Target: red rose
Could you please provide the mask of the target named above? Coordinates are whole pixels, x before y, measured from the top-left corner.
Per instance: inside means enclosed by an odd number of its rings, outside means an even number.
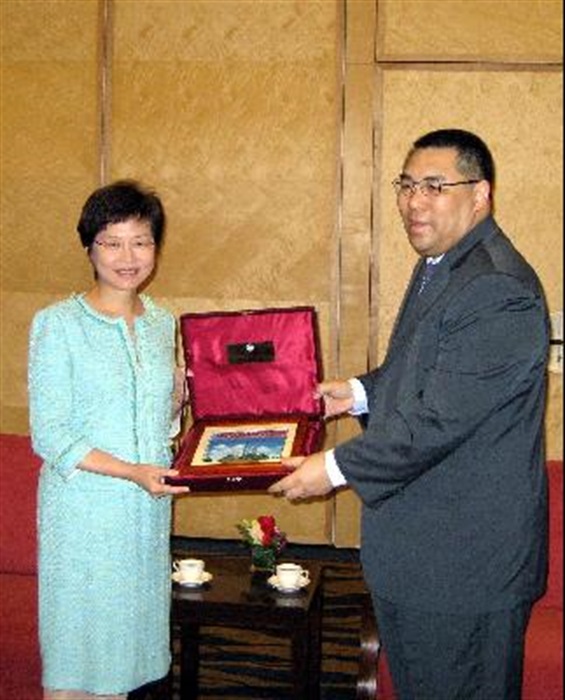
[[[257,519],[260,525],[263,534],[262,537],[262,542],[263,546],[271,546],[275,534],[277,530],[276,525],[275,518],[272,516],[259,516]]]

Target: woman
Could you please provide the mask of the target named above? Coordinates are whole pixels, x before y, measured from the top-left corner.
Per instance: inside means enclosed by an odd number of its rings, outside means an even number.
[[[165,217],[159,197],[132,181],[121,181],[96,190],[85,203],[77,228],[94,270],[95,284],[88,292],[74,295],[39,312],[33,320],[30,343],[29,380],[31,433],[35,451],[43,458],[38,497],[39,567],[39,623],[43,670],[44,700],[126,698],[127,692],[166,675],[170,664],[169,633],[170,577],[169,548],[171,497],[189,490],[164,484],[164,477],[172,475],[170,443],[171,425],[175,410],[175,324],[173,316],[139,291],[152,275],[164,233]]]

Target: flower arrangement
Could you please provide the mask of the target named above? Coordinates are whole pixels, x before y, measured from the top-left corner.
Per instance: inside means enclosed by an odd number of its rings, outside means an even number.
[[[277,555],[283,550],[287,543],[286,534],[277,526],[275,518],[269,515],[262,515],[253,520],[244,519],[238,523],[236,527],[242,536],[243,542],[251,548],[252,562],[252,570],[274,570]]]

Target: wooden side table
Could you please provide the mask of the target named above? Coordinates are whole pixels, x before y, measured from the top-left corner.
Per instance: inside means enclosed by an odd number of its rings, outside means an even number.
[[[180,628],[180,679],[182,700],[198,700],[200,626],[215,626],[251,629],[287,637],[291,645],[293,699],[298,700],[319,700],[320,694],[322,590],[322,567],[319,562],[303,561],[303,566],[309,570],[311,580],[308,586],[295,593],[280,593],[268,585],[266,574],[251,574],[250,559],[242,557],[203,557],[201,552],[194,555],[183,552],[182,556],[197,556],[206,560],[206,570],[214,575],[211,583],[195,589],[173,584],[172,623]]]

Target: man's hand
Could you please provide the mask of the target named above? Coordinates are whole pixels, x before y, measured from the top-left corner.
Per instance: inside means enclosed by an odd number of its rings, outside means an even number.
[[[345,380],[336,380],[320,383],[317,387],[315,398],[323,398],[325,405],[325,417],[328,418],[348,412],[353,408],[354,401],[353,392],[350,383]]]
[[[295,471],[272,485],[268,491],[273,494],[281,495],[292,501],[318,496],[322,496],[331,492],[333,488],[326,471],[324,453],[320,452],[306,457],[295,457],[282,460],[283,466],[292,467]]]

